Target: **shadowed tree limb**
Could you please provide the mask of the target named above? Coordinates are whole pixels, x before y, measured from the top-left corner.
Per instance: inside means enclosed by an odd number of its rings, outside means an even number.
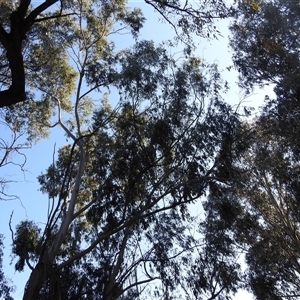
[[[11,84],[6,90],[0,91],[0,107],[9,106],[26,100],[25,83],[25,73],[22,49],[22,44],[26,37],[26,34],[34,23],[39,14],[40,14],[59,0],[48,0],[44,2],[36,8],[25,18],[26,14],[31,2],[30,0],[21,0],[19,6],[16,11],[13,11],[10,16],[10,31],[8,34],[0,23],[0,42],[6,51],[6,56],[11,74]]]

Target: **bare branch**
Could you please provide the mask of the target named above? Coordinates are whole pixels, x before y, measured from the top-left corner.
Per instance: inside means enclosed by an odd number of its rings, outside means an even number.
[[[14,211],[13,210],[10,216],[9,223],[10,233],[11,231],[12,242],[14,242],[14,233],[11,226],[11,222]]]

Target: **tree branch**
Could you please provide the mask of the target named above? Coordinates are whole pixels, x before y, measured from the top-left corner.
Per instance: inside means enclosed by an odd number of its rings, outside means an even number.
[[[46,0],[46,1],[37,7],[26,17],[25,21],[28,26],[31,26],[36,20],[37,16],[43,12],[47,9],[54,4],[60,0]]]
[[[17,10],[12,12],[10,16],[11,30],[9,34],[4,30],[3,25],[0,25],[0,41],[6,51],[7,60],[8,60],[11,73],[11,86],[6,90],[0,91],[0,108],[3,107],[13,105],[26,100],[25,85],[25,73],[22,49],[22,43],[26,36],[26,34],[29,30],[34,22],[37,16],[59,0],[47,0],[36,8],[25,18],[29,6],[32,0],[21,0],[20,4]]]
[[[9,39],[8,36],[9,36],[8,34],[3,27],[1,23],[0,26],[0,42],[7,51]]]
[[[28,8],[31,2],[31,0],[21,0],[20,3],[20,4],[17,10],[19,19],[24,19],[25,16]]]

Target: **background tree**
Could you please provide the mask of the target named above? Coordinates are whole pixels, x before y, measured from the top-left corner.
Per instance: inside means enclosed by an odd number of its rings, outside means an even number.
[[[217,206],[218,215],[222,221],[231,220],[231,224],[228,230],[233,238],[231,244],[236,245],[246,253],[246,261],[248,266],[247,275],[247,287],[251,288],[257,299],[272,299],[295,298],[299,297],[299,253],[298,249],[299,239],[299,212],[298,189],[298,158],[285,143],[277,133],[278,124],[273,124],[268,120],[262,118],[250,127],[251,133],[248,137],[249,146],[243,151],[237,164],[236,183],[229,189],[216,196],[220,198],[221,205]],[[230,206],[225,204],[231,202]]]
[[[298,184],[299,146],[299,92],[299,46],[299,3],[295,1],[237,1],[236,18],[231,27],[231,45],[234,51],[233,58],[236,66],[240,73],[240,85],[249,93],[255,84],[262,86],[273,83],[276,96],[272,99],[268,96],[260,116],[247,123],[241,124],[239,138],[233,141],[231,148],[234,154],[231,158],[234,167],[230,169],[231,180],[229,185],[214,183],[210,184],[209,196],[204,207],[208,216],[213,216],[204,222],[212,236],[222,233],[219,239],[217,255],[224,254],[229,260],[233,253],[244,255],[247,266],[244,285],[247,289],[252,291],[257,299],[279,299],[299,297],[299,260],[298,245],[299,241]]]
[[[284,136],[293,131],[299,119],[299,72],[300,68],[299,53],[299,19],[300,9],[299,2],[295,1],[275,0],[277,1],[238,1],[235,20],[231,27],[232,36],[231,41],[231,45],[234,52],[233,57],[234,62],[240,74],[240,85],[249,92],[257,84],[260,86],[272,84],[276,95],[276,99],[271,99],[266,96],[266,104],[264,114],[277,119],[282,125],[277,128],[282,131],[279,135]],[[287,139],[291,141],[291,137]]]
[[[3,235],[0,235],[0,297],[4,297],[4,299],[10,300],[14,299],[10,296],[13,291],[13,288],[11,282],[10,282],[6,279],[2,269],[2,265],[3,249]]]
[[[285,144],[280,141],[276,135],[267,134],[259,144],[259,148],[255,155],[256,163],[261,167],[254,171],[257,179],[252,189],[258,189],[262,192],[252,198],[253,205],[266,222],[265,227],[261,234],[263,238],[254,245],[249,254],[248,260],[253,268],[253,273],[250,277],[257,294],[263,295],[264,294],[278,298],[286,296],[298,296],[299,284],[299,267],[298,262],[299,254],[297,250],[299,225],[298,214],[298,206],[295,186],[297,179],[297,168],[298,160],[294,158],[292,153],[285,148]],[[257,247],[261,247],[263,243],[264,254],[254,258],[251,255]],[[268,261],[264,258],[271,252],[277,260]],[[267,284],[269,290],[265,292],[262,288],[263,277]],[[262,263],[262,258],[266,263]]]
[[[236,9],[235,20],[231,27],[232,36],[231,39],[231,45],[234,51],[233,59],[241,75],[241,83],[244,87],[249,88],[255,84],[261,85],[266,84],[275,84],[275,93],[283,98],[294,96],[297,94],[299,71],[299,2],[295,1],[277,0],[275,1],[238,1]]]

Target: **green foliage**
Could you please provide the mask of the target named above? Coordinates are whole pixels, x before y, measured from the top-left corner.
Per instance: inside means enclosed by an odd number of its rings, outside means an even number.
[[[93,114],[84,136],[75,141],[74,146],[66,145],[59,150],[57,160],[38,178],[43,192],[48,194],[54,204],[43,242],[47,244],[58,232],[66,217],[71,202],[75,199],[74,219],[70,225],[53,263],[47,279],[39,291],[39,296],[60,293],[62,299],[79,298],[85,295],[94,299],[120,299],[141,294],[145,283],[159,280],[160,290],[149,288],[149,295],[175,297],[179,284],[184,285],[187,293],[197,297],[201,295],[214,295],[214,289],[201,287],[187,275],[192,265],[205,264],[205,275],[195,268],[194,278],[212,278],[220,288],[219,294],[226,295],[234,292],[239,283],[239,276],[230,264],[222,264],[221,260],[207,259],[203,261],[202,253],[191,260],[190,255],[196,248],[200,253],[205,250],[188,232],[193,221],[188,209],[189,205],[204,195],[209,185],[218,180],[225,182],[231,180],[230,175],[221,173],[221,166],[231,162],[225,152],[230,150],[231,139],[239,125],[238,116],[233,113],[230,107],[221,100],[220,91],[227,86],[221,79],[216,66],[206,65],[196,58],[191,58],[176,66],[162,47],[155,47],[153,43],[142,41],[127,51],[122,51],[119,57],[112,85],[118,88],[121,100],[113,111],[104,98],[102,104]],[[87,153],[78,191],[74,189],[77,181],[83,153]],[[144,267],[147,271],[140,282],[137,278]],[[224,272],[216,276],[211,264]],[[91,245],[87,253],[83,252],[86,245]],[[73,277],[77,278],[75,286],[72,282]]]
[[[37,225],[36,225],[31,221],[23,221],[17,225],[16,230],[15,237],[13,243],[12,253],[19,258],[19,259],[15,265],[15,269],[18,271],[23,271],[25,264],[25,262],[30,265],[30,261],[35,262],[39,253],[40,249],[40,230]]]
[[[219,250],[200,228],[197,232],[200,236],[200,243],[190,233],[196,220],[189,214],[189,205],[198,201],[215,182],[231,183],[233,174],[231,170],[234,159],[232,148],[239,126],[239,118],[222,99],[221,93],[226,92],[226,87],[215,65],[208,65],[191,55],[193,33],[207,37],[218,35],[218,31],[213,25],[213,19],[229,17],[232,12],[223,1],[188,2],[147,0],[175,30],[177,38],[188,45],[185,51],[186,60],[181,62],[170,57],[163,45],[156,47],[152,41],[138,41],[138,33],[145,20],[140,9],[130,8],[124,0],[86,1],[62,1],[54,8],[50,0],[36,7],[27,6],[27,2],[22,0],[17,4],[1,2],[0,23],[0,81],[2,85],[0,93],[0,107],[6,106],[1,112],[5,121],[18,124],[17,130],[27,130],[29,142],[48,136],[51,127],[60,126],[73,144],[64,145],[48,169],[38,177],[42,192],[49,195],[48,219],[43,233],[33,221],[23,221],[17,226],[12,251],[17,258],[16,271],[22,271],[26,264],[32,271],[25,290],[24,299],[137,299],[141,297],[175,299],[180,297],[181,285],[187,297],[226,297],[235,292],[240,283],[239,267],[233,259],[233,249],[215,256]],[[109,37],[114,33],[127,33],[128,29],[136,43],[131,49],[116,50]],[[229,217],[228,224],[234,223]],[[193,276],[188,275],[192,268]]]
[[[4,299],[9,300],[13,300],[13,299],[10,295],[14,290],[14,288],[12,287],[10,282],[6,279],[2,270],[3,264],[2,266],[3,248],[4,248],[3,243],[3,235],[0,235],[0,297],[4,297]]]
[[[237,199],[242,203],[242,212],[238,215],[237,219],[242,217],[247,225],[247,231],[241,224],[228,230],[232,235],[236,235],[237,241],[244,247],[248,266],[247,275],[248,285],[252,290],[257,299],[281,299],[287,297],[299,297],[299,275],[300,270],[298,265],[299,253],[299,196],[298,192],[299,162],[299,23],[300,9],[298,1],[260,1],[256,2],[238,1],[236,19],[231,28],[233,34],[231,44],[234,50],[234,61],[240,73],[241,85],[249,92],[255,84],[274,84],[275,99],[267,98],[260,117],[242,129],[248,137],[245,149],[241,149],[240,158],[235,164],[237,171],[235,186],[227,188],[225,193],[236,194]]]
[[[275,0],[277,1],[259,1],[255,2],[247,1],[237,1],[236,15],[236,19],[231,28],[232,36],[231,41],[231,45],[234,51],[233,59],[240,73],[242,85],[251,90],[253,84],[257,84],[262,85],[270,83],[276,84],[275,93],[280,97],[292,97],[297,96],[298,92],[299,72],[299,13],[300,9],[298,1]],[[254,5],[258,9],[253,9]]]

